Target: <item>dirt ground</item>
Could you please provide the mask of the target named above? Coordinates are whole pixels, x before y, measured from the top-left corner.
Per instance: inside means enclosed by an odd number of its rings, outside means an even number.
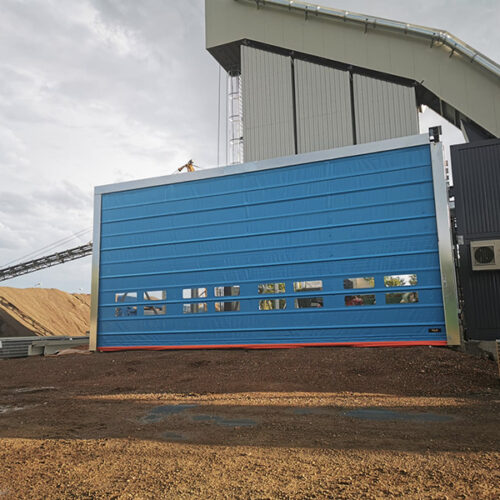
[[[0,337],[41,336],[57,335],[62,336],[88,336],[90,311],[90,294],[72,294],[56,289],[31,288],[23,289],[4,287],[0,287]]]
[[[444,348],[326,348],[255,351],[243,350],[128,352],[5,360],[0,362],[0,499],[135,498],[335,498],[498,499],[500,495],[500,386],[495,363]]]

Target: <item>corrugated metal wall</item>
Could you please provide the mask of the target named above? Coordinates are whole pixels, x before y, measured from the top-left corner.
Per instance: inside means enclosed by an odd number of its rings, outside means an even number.
[[[302,153],[327,149],[353,144],[353,133],[351,107],[349,72],[335,69],[299,60],[294,60],[296,109],[297,117],[297,139],[298,153]]]
[[[371,78],[354,73],[353,78],[356,138],[358,144],[411,135],[418,134],[419,130],[415,92],[414,88],[407,87],[389,82]]]
[[[343,146],[419,134],[415,89],[357,74],[352,75],[353,80],[351,89],[349,72],[296,59],[281,55],[243,45],[241,49],[241,65],[243,116],[244,161],[253,161]],[[354,127],[352,112],[353,107],[355,118]]]
[[[240,346],[399,343],[446,344],[431,162],[429,144],[326,160],[304,159],[304,163],[260,170],[255,167],[233,175],[230,169],[210,177],[102,194],[97,348],[101,350],[139,346],[167,348],[178,346]],[[404,287],[399,280],[403,274],[414,276]]]
[[[244,162],[253,161],[282,156],[295,154],[292,78],[291,59],[288,57],[256,49],[246,46],[241,46],[241,69],[244,151]]]
[[[465,243],[460,246],[460,261],[459,272],[464,301],[465,324],[467,338],[479,340],[494,340],[500,338],[500,271],[472,271],[470,241],[500,239],[500,140],[492,140],[452,146],[451,153],[455,201],[455,211],[458,235],[463,237]]]

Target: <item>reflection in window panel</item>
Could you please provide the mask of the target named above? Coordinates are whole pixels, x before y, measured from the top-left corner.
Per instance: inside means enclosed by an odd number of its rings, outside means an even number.
[[[115,296],[115,302],[133,302],[137,301],[137,292],[124,292],[122,293],[116,293]]]
[[[143,294],[143,300],[148,301],[165,300],[166,298],[166,291],[164,290],[155,290],[153,291],[145,291]]]
[[[416,274],[403,274],[405,275],[400,275],[384,276],[384,283],[385,287],[411,286],[416,285],[418,281]]]
[[[166,305],[163,305],[159,306],[144,306],[143,311],[145,316],[154,315],[162,315],[166,314]]]
[[[258,293],[261,294],[266,294],[285,293],[285,283],[266,283],[262,284],[258,284]]]
[[[184,299],[199,298],[203,298],[207,297],[207,289],[205,288],[190,288],[188,289],[183,289],[182,296]]]
[[[115,308],[115,315],[116,317],[120,317],[137,316],[137,306],[127,306],[123,307],[119,307]]]
[[[348,289],[369,288],[374,288],[374,277],[360,277],[358,278],[352,278],[344,279],[344,289]]]
[[[345,296],[345,305],[348,306],[374,305],[376,302],[375,295],[369,294],[371,295],[357,295]]]
[[[294,292],[308,292],[319,291],[323,289],[323,284],[322,280],[318,280],[316,281],[306,281],[294,282]]]
[[[259,303],[259,310],[271,310],[286,309],[286,299],[267,299],[265,300],[260,300]]]
[[[236,285],[232,286],[222,286],[214,287],[214,294],[216,297],[231,296],[239,296],[240,294],[240,287],[239,285]]]
[[[399,293],[386,293],[386,304],[396,304],[415,303],[419,302],[418,292],[407,292],[405,293],[401,292]]]
[[[323,297],[309,297],[305,298],[295,299],[295,308],[322,308],[323,306]]]
[[[234,301],[232,302],[229,301],[225,302],[216,302],[215,305],[215,310],[218,312],[240,311],[240,302],[238,301]]]
[[[183,314],[202,313],[207,312],[207,303],[189,303],[187,304],[183,304]]]

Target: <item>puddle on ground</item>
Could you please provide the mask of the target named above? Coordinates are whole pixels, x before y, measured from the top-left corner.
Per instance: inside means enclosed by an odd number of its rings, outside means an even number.
[[[32,393],[48,391],[56,390],[56,387],[52,386],[45,386],[43,387],[34,387],[18,388],[13,390],[13,392],[18,393]]]
[[[256,426],[256,421],[249,419],[226,419],[222,417],[214,415],[196,415],[191,418],[195,421],[204,421],[214,423],[220,426],[231,427]]]
[[[188,439],[183,435],[178,433],[170,432],[165,432],[162,434],[162,438],[167,440],[176,441],[180,441]]]
[[[325,414],[329,413],[329,409],[325,408],[297,408],[293,410],[293,413],[297,415],[310,415]]]
[[[178,405],[166,405],[158,406],[152,409],[148,414],[141,418],[141,423],[155,423],[159,422],[163,420],[167,417],[173,415],[181,413],[191,408],[199,406],[195,404],[180,404]]]
[[[432,413],[413,413],[376,408],[367,408],[365,409],[360,409],[348,411],[343,413],[344,416],[358,418],[367,420],[386,421],[394,420],[420,422],[433,422],[437,423],[444,422],[448,422],[454,420],[454,417]]]
[[[148,424],[160,422],[169,416],[182,413],[192,408],[200,406],[196,404],[180,404],[178,405],[164,405],[153,408],[150,412],[140,419],[140,422],[144,424]],[[192,415],[188,417],[193,421],[198,422],[207,422],[226,427],[238,427],[253,426],[257,425],[256,421],[249,419],[229,419],[216,415]],[[167,439],[185,439],[182,435],[169,432],[163,435]]]

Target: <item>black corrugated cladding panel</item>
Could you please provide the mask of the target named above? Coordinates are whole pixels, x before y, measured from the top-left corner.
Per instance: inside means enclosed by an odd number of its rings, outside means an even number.
[[[460,255],[459,275],[464,299],[465,331],[466,338],[478,340],[492,340],[500,338],[500,270],[490,271],[472,271],[470,242],[476,240],[485,240],[500,239],[500,139],[494,139],[452,146],[451,155],[454,185],[455,209],[458,236],[462,236],[464,241],[459,247]]]

